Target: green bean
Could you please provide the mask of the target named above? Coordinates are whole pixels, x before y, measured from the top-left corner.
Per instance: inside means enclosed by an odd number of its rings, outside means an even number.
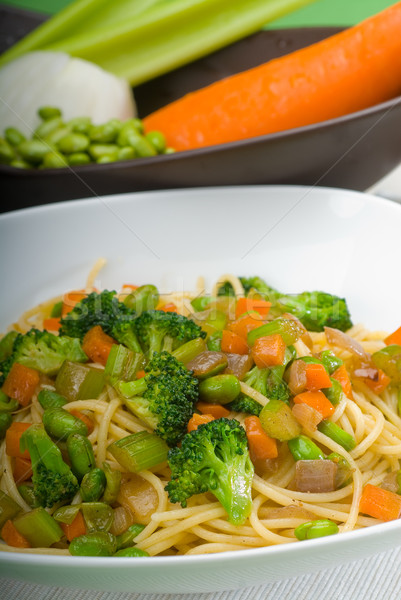
[[[119,557],[147,557],[151,556],[145,551],[135,547],[130,547],[119,550],[112,556]]]
[[[89,138],[85,135],[80,133],[70,133],[60,139],[57,145],[60,151],[65,154],[70,154],[80,152],[87,150],[90,144]]]
[[[69,154],[67,158],[68,160],[68,164],[71,166],[76,166],[88,164],[92,161],[91,160],[90,156],[86,153],[82,152],[76,152],[78,153],[73,153]]]
[[[109,504],[113,504],[116,500],[119,493],[121,481],[121,471],[113,470],[108,463],[104,462],[103,464],[103,468],[106,478],[106,487],[103,498],[103,501]]]
[[[34,132],[33,135],[34,138],[43,140],[53,132],[61,128],[64,124],[60,116],[56,116],[48,120],[46,120],[39,125]]]
[[[142,524],[136,523],[128,527],[126,531],[121,534],[117,536],[117,546],[119,550],[124,549],[129,547],[133,544],[136,537],[142,532],[145,527],[146,526]]]
[[[134,310],[139,314],[145,311],[155,309],[159,301],[159,293],[157,287],[151,284],[147,284],[139,287],[128,295],[124,300],[124,304],[130,308]]]
[[[322,390],[325,395],[330,401],[333,405],[338,405],[341,400],[343,393],[342,387],[340,383],[335,379],[331,377],[330,378],[332,385],[332,387]]]
[[[49,408],[44,411],[42,419],[45,429],[48,435],[58,440],[66,440],[70,434],[78,433],[82,435],[87,435],[88,431],[87,427],[83,421],[62,408]]]
[[[21,143],[26,140],[26,138],[17,128],[11,127],[9,127],[5,129],[5,138],[8,143],[12,146],[17,146]]]
[[[4,138],[0,138],[0,164],[10,164],[16,157],[16,155],[14,150],[12,146]]]
[[[11,414],[7,413],[0,413],[0,439],[2,439],[5,437],[7,429],[9,428],[12,422],[12,418]]]
[[[40,107],[38,110],[38,114],[41,119],[46,120],[50,119],[54,117],[61,116],[61,111],[59,108],[50,106],[43,106],[45,107]]]
[[[89,131],[89,137],[91,141],[99,143],[109,143],[115,141],[122,128],[122,123],[117,119],[112,119],[107,122],[101,125],[92,125]]]
[[[103,156],[117,156],[119,148],[116,144],[99,144],[95,143],[89,145],[88,151],[89,155],[96,161]]]
[[[199,384],[199,395],[201,400],[207,402],[219,404],[227,404],[234,400],[239,395],[241,388],[238,378],[230,374],[221,374],[202,380]]]
[[[160,155],[162,153],[165,151],[166,147],[166,139],[164,135],[159,131],[149,131],[145,136],[146,138]]]
[[[92,126],[91,117],[76,117],[66,122],[67,126],[71,129],[72,132],[87,134]]]
[[[22,142],[18,147],[18,151],[21,156],[29,163],[35,165],[39,165],[43,160],[45,155],[52,149],[51,145],[45,141],[33,139]]]
[[[335,423],[325,419],[319,423],[318,428],[319,431],[343,447],[345,450],[350,451],[355,447],[356,443],[355,439],[352,435],[345,431]]]
[[[61,408],[67,403],[67,399],[63,396],[51,390],[47,389],[42,389],[38,395],[38,400],[40,404],[44,410],[50,408]]]
[[[24,483],[20,485],[19,485],[17,489],[20,494],[26,503],[32,508],[39,506],[39,505],[36,499],[33,488],[33,485],[25,483]]]
[[[103,502],[83,502],[80,506],[89,532],[98,531],[109,531],[114,519],[114,513],[112,508],[107,504]]]
[[[96,464],[92,445],[86,436],[79,433],[71,433],[67,439],[67,451],[70,459],[72,471],[79,481],[83,479],[85,475],[89,474]]]
[[[294,533],[298,540],[303,541],[308,539],[312,539],[332,535],[338,533],[339,529],[336,523],[328,519],[322,519],[306,522],[294,529]]]
[[[108,532],[92,532],[75,538],[70,542],[69,551],[73,556],[110,556],[114,555],[117,549],[116,539],[115,536]]]
[[[342,359],[338,357],[330,350],[326,350],[321,353],[321,360],[326,369],[331,376],[343,363]]]
[[[106,477],[103,471],[99,468],[93,468],[83,476],[81,483],[80,489],[81,497],[84,502],[97,502],[102,496],[105,490],[106,482]]]
[[[63,155],[56,151],[49,151],[43,158],[42,164],[39,166],[42,168],[59,168],[66,167],[68,164],[66,159]]]
[[[1,389],[0,392],[0,413],[11,413],[16,411],[20,406],[19,402],[17,400],[9,398]]]
[[[302,460],[311,460],[324,459],[325,456],[317,445],[311,440],[307,437],[303,435],[298,436],[288,441],[288,446],[293,457],[295,461]]]

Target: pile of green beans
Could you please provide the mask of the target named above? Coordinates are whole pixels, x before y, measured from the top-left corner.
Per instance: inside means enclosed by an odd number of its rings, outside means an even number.
[[[90,117],[77,117],[64,122],[60,109],[53,107],[43,107],[37,111],[42,121],[32,134],[31,139],[27,139],[18,129],[11,127],[5,128],[4,137],[0,137],[0,163],[23,169],[47,169],[71,167],[95,163],[100,164],[173,153],[174,149],[167,147],[164,135],[158,131],[150,131],[145,133],[142,121],[138,117],[124,121],[114,118],[103,124],[93,124]]]

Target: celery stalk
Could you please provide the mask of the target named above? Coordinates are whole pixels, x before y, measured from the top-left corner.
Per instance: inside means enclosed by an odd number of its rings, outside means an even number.
[[[81,3],[87,5],[88,14],[85,22],[71,27],[75,13],[71,14],[64,31],[62,25],[62,13],[58,15],[57,30],[60,34],[55,35],[53,31],[55,17],[42,27],[41,35],[33,33],[30,42],[27,38],[9,51],[0,59],[0,65],[28,50],[43,50],[62,51],[93,62],[118,76],[126,78],[132,85],[137,85],[208,54],[261,29],[267,23],[316,0],[230,0],[150,0],[142,3],[137,0],[124,0],[113,2],[113,10],[103,6],[105,0],[92,0],[99,3],[99,13],[90,16],[91,0],[78,0],[73,6],[77,15]],[[142,11],[138,7],[138,3],[142,5]]]

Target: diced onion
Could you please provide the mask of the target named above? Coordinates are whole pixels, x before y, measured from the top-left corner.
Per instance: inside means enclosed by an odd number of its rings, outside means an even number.
[[[343,332],[335,328],[325,327],[324,329],[327,341],[331,345],[347,350],[364,361],[364,362],[368,364],[371,362],[370,355],[367,353],[365,351],[360,343]]]
[[[295,479],[297,491],[303,492],[314,493],[330,492],[335,490],[335,477],[337,469],[337,465],[332,460],[319,460],[299,460],[296,464],[296,472]]]

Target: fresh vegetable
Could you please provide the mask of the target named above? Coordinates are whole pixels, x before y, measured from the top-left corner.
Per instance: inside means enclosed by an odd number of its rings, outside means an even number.
[[[68,455],[71,463],[71,468],[78,481],[81,481],[85,475],[95,467],[95,458],[92,445],[88,439],[84,434],[75,431],[68,435],[66,443]]]
[[[97,398],[103,389],[105,382],[105,372],[100,369],[66,360],[58,373],[55,382],[56,392],[67,398],[68,401],[81,400],[91,398]]]
[[[42,421],[43,425],[48,435],[58,441],[62,440],[65,441],[72,434],[79,434],[84,436],[88,434],[88,429],[81,419],[76,417],[63,408],[48,408],[43,412]]]
[[[273,334],[271,335],[264,336],[257,338],[252,348],[252,356],[256,365],[260,368],[283,365],[286,347],[283,337],[279,334]]]
[[[247,343],[242,337],[235,333],[231,331],[227,330],[223,330],[222,334],[221,343],[221,350],[226,353],[242,354],[243,355],[248,354],[249,348]]]
[[[103,496],[106,486],[106,477],[104,472],[102,469],[95,467],[86,473],[82,479],[80,487],[80,492],[83,502],[97,502]]]
[[[234,375],[228,374],[221,374],[202,380],[199,385],[199,396],[202,401],[217,404],[227,404],[235,399],[239,394],[241,390],[239,380]]]
[[[63,532],[59,525],[55,520],[44,508],[40,506],[31,511],[18,516],[14,519],[13,523],[18,532],[26,538],[32,547],[49,547],[53,544],[60,541]]]
[[[359,506],[359,511],[362,513],[381,520],[386,521],[394,520],[399,518],[401,513],[401,496],[392,492],[371,484],[366,484],[363,490]]]
[[[252,461],[264,460],[278,457],[277,443],[275,439],[268,436],[261,424],[260,419],[256,416],[249,416],[244,421],[250,454]]]
[[[93,531],[74,538],[71,542],[69,548],[69,552],[74,556],[111,556],[115,554],[117,547],[116,537],[110,533],[105,531]]]
[[[18,401],[21,406],[27,406],[31,400],[34,393],[39,384],[40,378],[38,371],[22,364],[18,362],[14,362],[8,372],[3,384],[2,390],[5,394]]]
[[[166,134],[167,142],[178,150],[186,150],[244,139],[299,127],[331,119],[369,107],[397,96],[400,90],[401,44],[398,33],[401,23],[401,3],[397,2],[391,7],[353,27],[324,40],[254,68],[226,78],[195,92],[191,93],[148,116],[144,121],[146,128],[162,130]],[[387,77],[383,77],[383,72],[389,73]]]
[[[221,418],[199,426],[196,430],[184,436],[181,447],[172,448],[169,452],[168,462],[171,469],[171,479],[166,487],[171,502],[180,502],[185,508],[187,499],[196,494],[209,491],[219,500],[227,512],[229,521],[234,524],[242,524],[250,513],[252,505],[251,486],[254,469],[249,455],[245,430],[236,420]]]
[[[14,421],[11,425],[7,430],[6,435],[6,446],[5,450],[7,455],[11,457],[19,457],[27,459],[31,458],[27,450],[22,451],[20,445],[20,441],[21,437],[25,431],[31,427],[31,423],[22,422]]]
[[[135,473],[158,466],[167,460],[168,448],[166,442],[157,435],[144,431],[132,434],[113,443],[108,446],[108,450],[127,472]]]
[[[208,423],[216,419],[215,418],[211,413],[202,414],[194,413],[190,420],[188,422],[187,428],[187,432],[190,433],[197,430],[200,425]]]
[[[115,340],[104,332],[100,326],[101,325],[96,325],[87,332],[84,337],[82,343],[82,348],[88,357],[93,362],[97,362],[105,366],[112,347],[115,343]]]
[[[301,428],[298,422],[293,415],[289,406],[285,402],[273,399],[269,401],[263,408],[259,416],[263,428],[270,437],[283,441],[287,441],[299,436],[301,432]]]
[[[355,439],[352,435],[345,431],[335,423],[332,422],[325,418],[318,426],[319,431],[336,442],[338,444],[342,446],[345,450],[350,451],[355,447],[356,443]]]
[[[386,345],[401,345],[401,325],[399,328],[386,337],[384,341],[385,341]]]
[[[328,519],[321,519],[319,520],[309,521],[297,527],[294,531],[296,537],[300,541],[322,537],[335,534],[339,532],[338,525],[332,521]]]
[[[16,528],[14,524],[11,520],[6,521],[1,530],[1,536],[5,543],[12,547],[25,548],[30,548],[31,546],[29,542]]]
[[[295,404],[299,403],[303,403],[307,404],[316,410],[321,414],[323,418],[328,418],[333,414],[335,409],[329,400],[323,393],[322,391],[307,391],[309,392],[304,392],[297,395],[293,398]]]
[[[197,402],[196,406],[196,410],[197,410],[203,415],[211,415],[214,419],[218,419],[224,417],[228,417],[231,411],[221,404],[216,404],[209,402],[210,403],[204,402]]]
[[[70,542],[75,538],[80,536],[86,534],[86,527],[84,519],[81,512],[79,510],[71,524],[63,523],[60,524],[61,530],[62,528],[64,534],[69,542]]]
[[[288,441],[288,447],[295,461],[304,460],[304,461],[309,460],[309,461],[313,460],[324,459],[325,457],[323,453],[317,445],[305,435],[301,435]]]
[[[9,496],[4,492],[0,490],[0,530],[8,520],[12,520],[21,510],[21,507]]]

